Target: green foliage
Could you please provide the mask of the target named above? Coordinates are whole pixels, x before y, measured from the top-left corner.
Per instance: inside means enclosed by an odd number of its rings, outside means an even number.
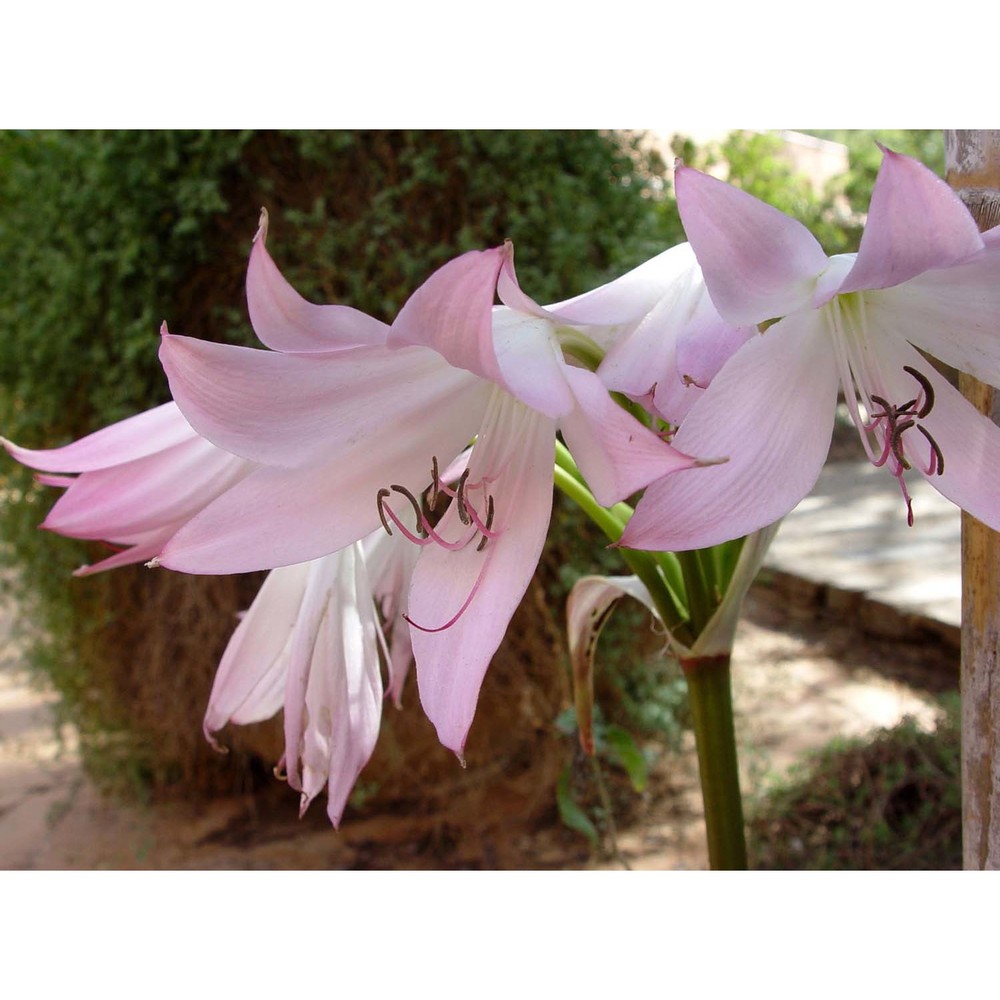
[[[959,703],[957,696],[944,700],[942,717],[934,733],[923,731],[910,719],[865,739],[838,740],[808,758],[783,781],[768,791],[754,809],[748,824],[751,866],[759,869],[894,870],[946,870],[962,868]]]

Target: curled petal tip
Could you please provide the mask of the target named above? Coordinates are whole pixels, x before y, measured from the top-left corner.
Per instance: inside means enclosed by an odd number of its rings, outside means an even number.
[[[725,457],[720,457],[705,459],[694,459],[694,467],[705,467],[725,464],[730,461],[730,456],[723,456]]]
[[[145,568],[155,569],[160,567],[161,563],[159,557],[157,556],[145,563]]]
[[[167,321],[163,320],[159,332],[161,336],[169,336],[169,331]]]
[[[266,207],[261,207],[259,217],[258,228],[255,234],[252,242],[255,243],[259,241],[263,243],[266,242],[269,218]]]
[[[215,752],[226,756],[230,751],[228,747],[218,742],[215,738],[212,732],[205,728],[204,733],[207,741]]]
[[[463,769],[467,769],[467,762],[465,756],[460,752],[456,752],[456,756],[459,763]]]

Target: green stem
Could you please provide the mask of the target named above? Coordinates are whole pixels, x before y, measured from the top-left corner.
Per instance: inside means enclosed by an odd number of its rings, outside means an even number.
[[[699,763],[700,779],[704,804],[710,867],[714,870],[745,870],[748,865],[733,716],[730,676],[730,655],[692,657],[681,662],[687,682]]]

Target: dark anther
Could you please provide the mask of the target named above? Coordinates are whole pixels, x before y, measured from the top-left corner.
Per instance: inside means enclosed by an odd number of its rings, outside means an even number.
[[[935,469],[936,475],[942,475],[944,471],[944,462],[943,453],[937,443],[928,431],[922,425],[917,425],[917,429],[926,439],[930,446],[936,461]]]
[[[935,400],[935,396],[933,388],[929,380],[919,371],[909,366],[904,366],[903,370],[912,376],[920,385],[924,393],[925,400],[923,405],[915,416],[922,419],[930,413],[934,405]],[[903,409],[904,412],[909,410],[911,406],[916,405],[916,399],[906,405]]]
[[[391,490],[384,488],[378,489],[376,501],[379,517],[383,527],[388,535],[392,537],[392,531],[384,512],[384,504],[387,497],[390,496]]]
[[[492,496],[488,496],[487,511],[485,525],[487,531],[491,530],[494,517],[494,501]],[[482,551],[485,547],[489,540],[489,536],[484,534],[477,547],[477,551]]]
[[[911,466],[905,458],[902,449],[902,434],[915,425],[915,421],[911,419],[898,423],[890,420],[891,432],[890,445],[892,453],[894,454],[903,469],[909,469]]]
[[[405,487],[397,484],[392,484],[391,489],[401,494],[406,498],[413,508],[416,519],[416,529],[418,534],[422,537],[427,537],[427,531],[423,523],[422,511],[418,501],[412,493]]]
[[[432,456],[432,481],[428,501],[428,505],[432,510],[436,507],[438,496],[438,487],[440,482],[438,461],[436,456]]]
[[[459,516],[463,525],[470,525],[472,521],[466,506],[467,502],[464,493],[465,485],[469,475],[469,471],[467,468],[463,473],[459,480],[456,495],[456,503]]]
[[[919,396],[909,400],[900,406],[892,405],[884,398],[874,394],[870,395],[872,402],[881,408],[881,412],[871,414],[874,419],[886,421],[886,437],[888,444],[888,452],[892,454],[902,469],[910,469],[911,465],[904,456],[902,438],[904,432],[915,427],[927,440],[932,452],[932,461],[931,468],[938,474],[942,474],[944,464],[942,451],[928,431],[917,422],[927,416],[934,406],[935,396],[933,388],[928,378],[912,366],[904,366],[903,370],[918,382],[923,395],[923,401],[918,410]]]

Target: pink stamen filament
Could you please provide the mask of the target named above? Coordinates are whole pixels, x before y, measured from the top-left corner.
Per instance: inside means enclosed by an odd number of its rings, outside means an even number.
[[[418,624],[406,614],[401,615],[410,625],[425,633],[436,633],[444,631],[450,628],[458,621],[468,608],[480,587],[490,560],[489,554],[484,560],[472,589],[455,615],[442,625],[437,627],[428,627]]]

